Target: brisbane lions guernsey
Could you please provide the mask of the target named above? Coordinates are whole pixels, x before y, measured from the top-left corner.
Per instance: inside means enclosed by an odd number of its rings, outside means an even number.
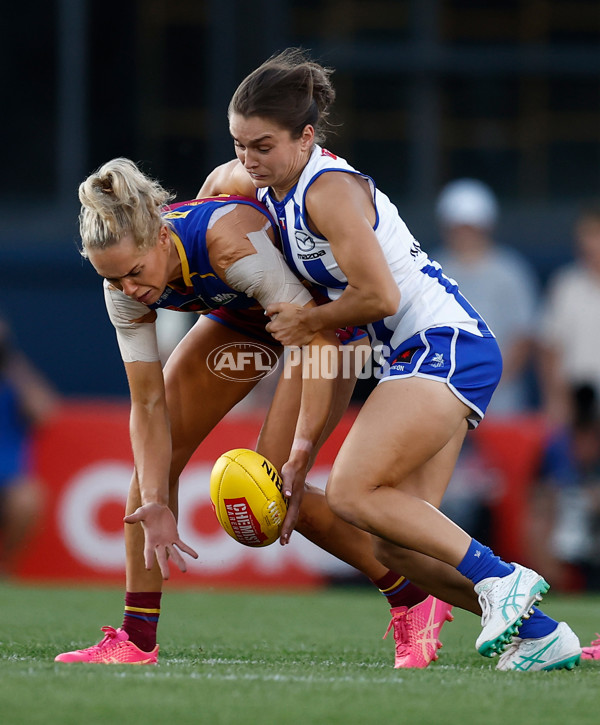
[[[237,196],[221,196],[213,198],[199,199],[166,206],[162,215],[168,225],[181,262],[182,275],[180,279],[166,287],[157,302],[147,305],[132,299],[105,280],[104,285],[105,300],[110,319],[115,327],[122,356],[125,361],[141,360],[150,362],[159,358],[152,322],[156,319],[156,308],[205,313],[216,310],[226,315],[226,310],[230,310],[236,314],[251,333],[257,327],[256,318],[259,314],[262,327],[267,321],[258,302],[244,293],[233,288],[219,278],[210,263],[206,243],[206,235],[209,228],[220,216],[228,212],[234,203],[253,206],[265,216],[265,221],[277,231],[267,209],[255,200]]]
[[[259,306],[258,302],[231,288],[217,276],[210,263],[206,246],[206,232],[210,224],[216,221],[214,215],[226,210],[232,203],[251,205],[265,215],[265,221],[273,222],[264,206],[244,197],[234,196],[222,196],[213,198],[192,200],[167,206],[162,216],[167,221],[182,264],[182,288],[167,286],[160,298],[149,308],[165,308],[174,310],[204,312],[224,306],[235,309],[243,309]]]

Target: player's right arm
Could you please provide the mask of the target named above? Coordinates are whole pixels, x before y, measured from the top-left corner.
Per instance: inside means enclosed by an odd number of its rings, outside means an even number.
[[[220,194],[226,194],[244,196],[255,198],[256,194],[256,190],[249,176],[237,158],[236,158],[217,167],[209,174],[197,194],[197,198],[216,196]]]
[[[134,512],[125,517],[124,521],[129,524],[140,523],[144,530],[145,545],[144,550],[145,565],[149,570],[153,565],[155,555],[164,578],[169,578],[168,557],[183,571],[187,569],[177,547],[194,558],[198,555],[180,539],[175,518],[169,507],[169,472],[171,461],[171,443],[170,426],[162,367],[159,357],[155,326],[156,313],[105,282],[105,297],[109,316],[114,325],[128,380],[131,400],[130,435],[136,475],[142,505]]]
[[[207,234],[207,248],[213,269],[231,287],[256,300],[264,308],[276,300],[289,302],[301,308],[316,305],[310,293],[287,265],[281,253],[275,246],[273,229],[263,214],[250,205],[237,204],[234,210],[218,219]],[[297,521],[304,490],[304,483],[312,452],[317,445],[330,414],[336,375],[323,374],[317,362],[326,358],[325,346],[337,346],[337,338],[332,330],[317,333],[303,348],[297,348],[296,362],[302,369],[307,368],[307,374],[302,376],[302,387],[299,412],[296,421],[288,421],[295,429],[291,450],[281,470],[284,486],[284,494],[288,499],[288,509],[282,529],[280,543],[287,544]],[[315,364],[308,366],[311,359]]]

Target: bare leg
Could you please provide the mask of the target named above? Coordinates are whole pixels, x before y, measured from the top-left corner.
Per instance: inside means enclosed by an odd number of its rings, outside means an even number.
[[[170,479],[170,506],[176,515],[179,476],[195,450],[229,410],[247,395],[256,383],[223,381],[215,377],[205,365],[206,357],[211,350],[226,342],[240,339],[240,335],[219,324],[207,319],[200,319],[169,359],[165,369],[167,399],[171,420],[173,451]],[[374,556],[370,536],[350,525],[332,513],[321,490],[309,487],[302,506],[297,530],[318,546],[358,569],[371,579],[377,580],[388,571]],[[282,376],[256,448],[279,468],[286,461],[291,445],[300,399],[301,379],[286,379]],[[161,591],[163,582],[157,564],[150,571],[146,570],[143,561],[144,534],[140,525],[129,525],[125,528],[127,558],[126,575],[127,591]],[[356,380],[340,380],[332,412],[322,439],[326,439],[347,408]],[[127,503],[127,513],[139,507],[139,490],[134,473]]]
[[[327,502],[323,491],[307,484],[296,530],[316,545],[360,571],[374,581],[384,576],[388,568],[375,559],[370,535],[349,524],[332,512]],[[294,425],[283,425],[281,421],[296,421],[300,404],[301,388],[300,368],[296,366],[286,374],[282,374],[258,441],[257,450],[270,460],[279,470],[285,462],[293,441]],[[334,402],[328,422],[313,456],[313,463],[319,448],[337,425],[347,409],[356,381],[355,377],[345,379],[341,378],[337,381]],[[348,343],[346,355],[353,347],[353,354],[363,360],[370,351],[369,345],[362,340],[355,343]]]
[[[328,483],[327,496],[334,511],[353,524],[391,543],[426,554],[456,567],[469,547],[471,537],[437,510],[455,464],[467,429],[466,416],[469,410],[444,384],[419,378],[385,382],[376,388],[363,407],[337,458]]]
[[[227,413],[252,390],[258,381],[229,381],[216,377],[206,366],[207,357],[212,350],[223,344],[244,339],[243,335],[207,318],[200,318],[169,358],[164,370],[167,402],[171,422],[172,448],[172,460],[170,474],[170,506],[177,517],[179,476],[192,455],[204,439]],[[144,536],[141,524],[125,525],[126,561],[126,585],[129,592],[159,592],[162,588],[163,580],[156,561],[151,570],[146,570],[143,558]],[[140,504],[138,483],[134,472],[127,502],[127,513],[134,511]]]
[[[373,536],[376,558],[391,569],[401,572],[417,586],[441,600],[481,616],[481,608],[471,582],[453,567],[436,559],[389,543]]]
[[[471,583],[452,567],[431,558],[371,536],[346,522],[332,512],[321,490],[307,485],[297,527],[297,531],[321,548],[356,568],[372,580],[377,580],[390,569],[401,573],[423,590],[449,603],[480,614],[480,607]],[[293,431],[289,426],[282,426],[280,421],[295,418],[299,407],[301,384],[299,377],[287,377],[283,375],[281,379],[259,439],[258,449],[279,468],[285,461],[285,453],[291,446]],[[355,380],[339,380],[335,404],[321,443],[325,440],[344,414],[351,397]],[[451,475],[454,454],[451,455],[446,474],[448,482]],[[441,499],[431,492],[431,503],[438,506]],[[365,353],[357,347],[356,352],[357,356]]]

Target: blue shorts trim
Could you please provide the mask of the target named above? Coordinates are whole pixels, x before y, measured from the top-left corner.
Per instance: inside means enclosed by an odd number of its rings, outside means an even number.
[[[387,356],[381,382],[401,378],[416,376],[445,382],[455,395],[473,410],[473,415],[468,417],[469,426],[474,429],[483,419],[493,393],[497,386],[502,372],[502,357],[495,337],[477,335],[456,327],[444,326],[426,329],[409,338]]]

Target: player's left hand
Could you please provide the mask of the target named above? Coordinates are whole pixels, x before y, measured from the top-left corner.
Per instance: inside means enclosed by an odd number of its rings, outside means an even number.
[[[186,572],[186,564],[178,549],[197,560],[198,554],[180,539],[175,518],[168,506],[158,503],[149,503],[140,507],[133,513],[124,517],[124,523],[132,524],[140,522],[144,530],[145,541],[144,552],[145,567],[149,570],[153,567],[155,556],[159,565],[163,578],[168,579],[170,574],[168,560],[170,556],[182,572]]]
[[[299,511],[303,497],[306,474],[309,462],[309,455],[306,451],[292,450],[289,460],[284,464],[281,470],[281,474],[283,479],[283,494],[288,500],[288,509],[283,524],[279,540],[280,544],[284,546],[289,543],[291,535],[297,523],[299,515]]]
[[[271,317],[271,321],[266,325],[266,330],[276,339],[282,344],[286,346],[296,346],[300,347],[309,344],[315,335],[315,332],[309,328],[305,312],[307,308],[289,303],[272,303],[266,309],[266,313]]]

